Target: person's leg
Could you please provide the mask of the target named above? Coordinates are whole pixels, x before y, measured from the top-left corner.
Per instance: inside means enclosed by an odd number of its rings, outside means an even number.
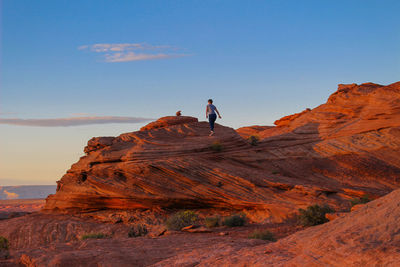
[[[214,130],[214,126],[216,119],[216,114],[210,114],[209,117],[209,119],[210,129],[212,133]]]

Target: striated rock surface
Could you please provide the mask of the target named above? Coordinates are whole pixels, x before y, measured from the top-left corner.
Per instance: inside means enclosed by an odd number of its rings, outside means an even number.
[[[186,123],[198,122],[198,119],[196,118],[191,117],[187,116],[182,116],[180,115],[180,111],[178,111],[176,116],[171,116],[163,117],[161,118],[156,121],[152,122],[145,126],[140,129],[142,131],[150,130],[169,126]]]
[[[244,138],[247,138],[251,136],[257,136],[258,138],[258,134],[263,131],[275,127],[273,126],[264,126],[254,125],[256,126],[252,126],[242,127],[237,129],[238,134]]]
[[[365,205],[362,209],[349,213],[328,223],[306,229],[289,236],[269,245],[247,246],[235,251],[229,247],[209,246],[196,249],[184,255],[178,255],[157,263],[155,266],[282,266],[362,266],[400,266],[400,234],[398,226],[398,218],[400,214],[400,190],[396,190],[388,195]]]
[[[217,124],[215,137],[208,137],[208,124],[191,117],[181,116],[164,117],[143,127],[140,131],[123,134],[117,137],[100,137],[91,139],[85,149],[86,155],[70,168],[58,183],[57,194],[48,196],[45,210],[68,210],[83,211],[107,209],[188,208],[221,208],[255,210],[261,211],[262,217],[278,221],[288,216],[300,207],[304,207],[311,203],[327,203],[338,209],[347,209],[349,199],[367,194],[373,197],[384,195],[400,185],[400,82],[387,86],[369,83],[360,85],[339,85],[338,91],[331,95],[326,103],[314,109],[280,119],[275,127],[245,127],[237,131]],[[262,139],[257,146],[251,146],[243,137],[254,131]],[[215,141],[223,149],[219,152],[212,148]]]
[[[276,126],[253,126],[234,129],[216,124],[216,136],[208,137],[209,127],[207,122],[199,122],[196,118],[180,116],[164,117],[143,127],[140,131],[123,134],[117,137],[98,137],[90,140],[84,150],[87,154],[71,167],[58,183],[56,194],[47,197],[44,211],[0,221],[0,234],[10,241],[11,259],[0,260],[0,266],[92,266],[132,266],[281,266],[399,266],[400,238],[398,228],[400,191],[396,190],[388,195],[364,205],[358,205],[349,213],[351,198],[366,196],[375,200],[400,186],[400,82],[386,86],[369,83],[360,85],[339,85],[338,91],[331,95],[326,103],[318,107],[276,120]],[[219,215],[226,216],[239,212],[246,213],[250,223],[243,227],[222,227],[197,233],[165,231],[164,221],[177,209],[194,209],[202,218]],[[336,210],[329,223],[292,234],[300,229],[290,217],[299,209],[315,203],[328,204]],[[247,238],[255,230],[269,230],[280,240],[275,243]],[[147,236],[128,238],[131,228],[144,225],[149,231]],[[80,240],[83,234],[103,232],[108,238],[97,240]],[[259,137],[259,142],[252,146],[246,139],[253,134]]]
[[[65,215],[54,215],[52,220],[43,215],[39,215],[49,226],[45,227],[46,231],[53,230],[47,239],[38,246],[27,247],[25,242],[33,242],[29,239],[19,244],[23,249],[11,253],[15,263],[20,263],[25,266],[169,266],[320,266],[400,266],[400,233],[398,227],[398,219],[400,215],[400,190],[396,190],[388,195],[367,204],[361,209],[347,214],[323,225],[314,226],[282,238],[279,234],[275,236],[280,240],[276,242],[248,239],[246,229],[225,229],[230,233],[215,231],[208,233],[179,233],[153,238],[142,237],[134,238],[127,238],[122,225],[101,225],[85,222],[81,227],[77,227],[78,219],[70,218],[65,222],[56,221],[54,216],[65,217]],[[114,237],[96,240],[78,240],[72,235],[73,230],[84,232],[90,230],[101,230],[106,233],[110,234],[114,233]],[[33,233],[32,228],[44,233],[44,229],[30,223],[21,230]],[[61,238],[70,238],[71,242],[63,243],[53,242],[57,235]],[[276,229],[282,229],[282,225],[272,229],[276,235]],[[244,235],[240,233],[245,231]]]
[[[18,262],[23,266],[35,267],[40,266],[105,266],[110,267],[119,266],[123,267],[138,266],[192,266],[194,265],[165,264],[161,261],[175,256],[183,258],[197,248],[204,248],[212,246],[219,252],[223,249],[227,252],[234,253],[244,247],[249,247],[265,243],[260,240],[250,240],[246,238],[233,238],[229,236],[220,236],[208,233],[186,233],[172,235],[159,238],[148,238],[147,237],[110,239],[89,240],[58,244],[21,251],[17,254],[18,260],[13,262]],[[200,264],[197,260],[196,265]]]

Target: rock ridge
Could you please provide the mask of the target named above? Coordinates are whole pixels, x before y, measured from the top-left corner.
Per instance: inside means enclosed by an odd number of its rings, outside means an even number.
[[[173,209],[204,208],[257,210],[265,219],[281,221],[301,208],[313,203],[327,203],[339,210],[347,209],[349,199],[367,194],[373,197],[381,196],[400,186],[400,82],[386,86],[371,83],[344,85],[339,85],[338,90],[329,97],[327,102],[313,109],[307,109],[300,113],[284,117],[276,122],[276,126],[256,126],[244,127],[237,130],[217,124],[215,136],[208,137],[209,127],[207,122],[199,122],[197,118],[185,116],[167,116],[142,127],[140,131],[122,134],[117,137],[97,137],[90,140],[84,150],[86,155],[71,167],[58,183],[57,192],[47,198],[45,210],[49,212],[70,211],[78,212],[107,209],[147,209],[160,208]],[[251,135],[258,135],[259,142],[252,146],[245,138]]]

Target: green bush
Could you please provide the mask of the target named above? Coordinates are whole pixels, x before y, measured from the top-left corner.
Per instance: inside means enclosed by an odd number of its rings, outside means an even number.
[[[223,225],[231,227],[243,226],[246,222],[246,216],[243,214],[237,214],[224,218],[223,223]]]
[[[0,236],[0,250],[8,250],[9,248],[9,243],[8,239],[2,236]]]
[[[258,239],[272,241],[276,241],[276,239],[272,233],[270,231],[266,230],[255,230],[255,231],[249,234],[248,237],[248,238],[253,239]]]
[[[139,225],[132,226],[129,231],[128,233],[128,237],[138,237],[147,235],[148,231],[146,226],[141,224],[137,224]]]
[[[176,213],[168,218],[166,222],[166,225],[169,230],[180,230],[184,227],[195,224],[198,220],[198,215],[193,211],[187,210],[185,211],[181,211]]]
[[[368,195],[365,195],[360,198],[355,198],[350,200],[351,204],[351,206],[354,206],[360,204],[364,204],[370,202],[371,200]]]
[[[258,145],[259,139],[259,137],[254,135],[252,135],[247,138],[249,139],[247,139],[250,144],[254,146]]]
[[[299,223],[304,226],[312,226],[322,224],[328,221],[325,216],[326,213],[330,213],[334,211],[327,205],[325,205],[321,206],[317,204],[310,206],[305,209],[299,209],[299,213],[298,220],[299,218]]]
[[[217,227],[220,225],[220,220],[221,220],[220,216],[215,216],[213,217],[206,217],[205,219],[205,223],[206,227],[210,228]]]
[[[86,234],[82,235],[81,239],[83,240],[90,239],[100,239],[107,238],[107,235],[106,235],[102,233],[88,233],[90,234]]]
[[[211,149],[212,150],[216,152],[221,152],[223,150],[223,146],[222,145],[219,141],[216,141],[212,143],[210,147]]]

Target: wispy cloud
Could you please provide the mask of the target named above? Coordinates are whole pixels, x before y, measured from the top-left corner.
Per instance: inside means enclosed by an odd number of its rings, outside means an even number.
[[[4,112],[0,111],[0,115],[5,115],[6,116],[11,115],[15,115],[19,113],[15,112]]]
[[[77,117],[63,118],[41,119],[31,119],[9,118],[0,118],[0,124],[14,125],[25,126],[53,127],[81,126],[82,125],[104,124],[117,123],[137,123],[146,122],[152,120],[148,118],[134,117],[107,116],[92,116],[90,117]]]
[[[181,54],[177,55],[177,54],[173,55],[169,54],[142,54],[144,53],[138,54],[133,52],[130,52],[126,53],[121,53],[109,54],[105,55],[105,61],[108,62],[120,62],[135,61],[144,60],[161,59],[186,56]]]
[[[98,43],[100,44],[87,45],[83,45],[77,48],[80,50],[87,50],[98,53],[102,53],[106,62],[122,62],[133,61],[146,60],[161,59],[188,56],[188,54],[176,53],[180,50],[176,47],[165,45],[151,45],[144,43]]]

